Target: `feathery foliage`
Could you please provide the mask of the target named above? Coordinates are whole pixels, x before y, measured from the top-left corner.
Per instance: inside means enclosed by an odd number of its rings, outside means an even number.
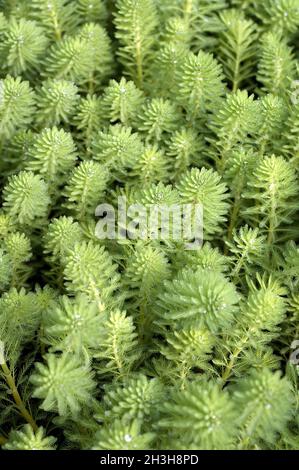
[[[40,0],[0,1],[0,402],[0,445],[3,450],[192,450],[298,450],[298,433],[299,249],[299,115],[298,56],[299,0]]]
[[[12,431],[7,442],[6,442],[3,449],[10,450],[31,450],[29,451],[38,450],[55,450],[55,444],[56,440],[54,437],[45,435],[45,431],[41,426],[35,433],[29,424],[24,425],[22,430],[16,431]]]

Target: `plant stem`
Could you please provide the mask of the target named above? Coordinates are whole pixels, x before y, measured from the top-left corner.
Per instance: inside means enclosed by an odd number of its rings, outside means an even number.
[[[275,221],[276,213],[276,209],[275,198],[276,197],[272,196],[271,209],[269,219],[269,227],[267,243],[269,247],[270,246],[274,243],[274,234],[276,226]]]
[[[232,92],[235,93],[236,93],[239,87],[239,82],[240,64],[240,52],[239,43],[237,43],[237,50],[235,67],[234,71],[233,84]]]
[[[241,347],[240,347],[236,349],[231,356],[230,360],[222,376],[223,385],[225,385],[230,376],[232,372],[232,370],[235,364],[235,362],[241,352],[243,348]]]
[[[14,379],[9,368],[6,363],[5,361],[1,366],[2,369],[4,374],[4,377],[10,389],[15,402],[18,409],[25,420],[30,424],[34,431],[37,431],[38,427],[35,421],[30,413],[25,406],[17,389],[17,387]]]
[[[240,271],[243,266],[244,262],[245,261],[248,254],[248,248],[243,251],[243,252],[235,267],[232,271],[231,275],[234,280],[236,281],[236,279],[239,275]]]
[[[114,358],[120,377],[122,374],[122,372],[123,366],[121,358],[120,358],[118,349],[116,335],[114,335],[113,338],[112,345]]]
[[[182,364],[181,362],[180,373],[180,382],[181,380],[180,390],[184,390],[186,386],[186,383],[188,375],[190,371],[190,369],[187,365],[186,361],[185,360]]]

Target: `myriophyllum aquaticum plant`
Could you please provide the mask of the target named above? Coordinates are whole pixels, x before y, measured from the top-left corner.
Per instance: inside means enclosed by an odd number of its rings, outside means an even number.
[[[298,449],[298,369],[291,346],[299,337],[299,180],[299,77],[298,72],[299,0],[75,0],[0,1],[0,154],[1,184],[0,237],[0,444],[4,450],[107,449],[234,449]],[[97,205],[115,202],[120,195],[147,208],[153,204],[202,206],[204,242],[202,248],[188,251],[181,241],[150,238],[102,240],[95,235]]]

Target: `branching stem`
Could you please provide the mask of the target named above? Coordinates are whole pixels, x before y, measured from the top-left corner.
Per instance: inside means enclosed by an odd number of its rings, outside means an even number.
[[[30,412],[29,412],[24,404],[20,395],[17,388],[15,381],[9,368],[6,363],[5,361],[1,366],[2,370],[3,371],[5,380],[11,391],[13,398],[18,409],[23,418],[30,424],[34,431],[37,431],[38,427]]]
[[[1,436],[0,437],[0,446],[4,445],[7,441],[7,439],[5,437]]]

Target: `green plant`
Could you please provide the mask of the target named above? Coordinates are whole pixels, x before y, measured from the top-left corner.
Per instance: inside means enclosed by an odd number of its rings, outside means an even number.
[[[254,43],[256,39],[256,35],[255,31],[256,27],[254,22],[245,18],[242,11],[232,10],[226,10],[221,15],[221,19],[225,28],[221,36],[219,49],[219,53],[224,69],[226,75],[232,85],[232,91],[236,92],[244,81],[254,75],[255,53]]]
[[[34,433],[30,425],[26,424],[23,428],[23,430],[17,431],[12,431],[7,442],[6,442],[3,449],[10,450],[55,450],[55,443],[56,439],[51,436],[45,437],[45,430],[41,427]]]

